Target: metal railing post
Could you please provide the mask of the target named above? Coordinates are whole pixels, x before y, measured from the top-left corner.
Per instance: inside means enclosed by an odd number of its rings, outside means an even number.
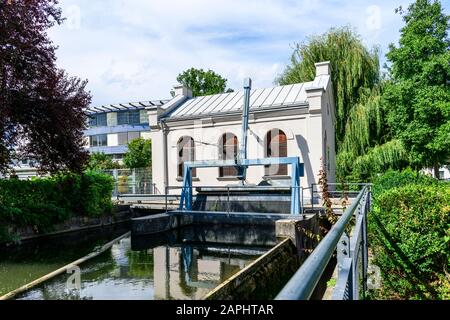
[[[363,247],[362,257],[363,265],[363,283],[362,294],[363,298],[365,298],[365,294],[367,290],[367,281],[368,275],[367,277],[368,265],[368,244],[367,223],[367,219],[368,219],[367,215],[369,211],[370,205],[370,189],[368,190],[365,202],[365,209],[363,213],[362,235]]]
[[[118,176],[118,171],[117,169],[113,169],[113,176],[115,183],[115,189],[114,191],[117,197],[119,197],[119,193]]]
[[[350,267],[349,272],[350,272],[348,280],[349,281],[347,287],[348,288],[347,291],[349,296],[349,300],[355,300],[353,288],[354,286],[354,276],[353,272],[354,272],[353,264],[353,260],[350,261],[352,261],[352,265]]]
[[[191,183],[190,188],[189,203],[190,210],[193,210],[193,187]]]
[[[362,243],[362,235],[359,229],[362,229],[363,221],[363,216],[359,216],[362,205],[366,200],[368,195],[366,186],[363,189],[330,230],[285,286],[276,297],[277,300],[304,300],[310,298],[321,278],[335,250],[338,249],[338,260],[341,270],[333,296],[339,299],[343,299],[347,297],[351,299],[359,299],[359,268],[358,257],[365,250],[360,247]],[[356,224],[348,243],[345,237],[343,237],[350,222],[356,213]],[[350,249],[345,245],[350,244]]]
[[[300,188],[301,198],[301,213],[304,214],[304,191],[303,187],[298,187]]]
[[[165,210],[167,214],[168,211],[168,187],[166,187],[165,190]]]
[[[231,187],[227,186],[227,212],[229,215],[230,211],[230,188]]]

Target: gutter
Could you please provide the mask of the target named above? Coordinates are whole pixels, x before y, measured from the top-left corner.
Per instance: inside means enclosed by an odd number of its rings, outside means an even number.
[[[211,113],[202,115],[202,114],[190,116],[171,117],[165,114],[160,118],[166,122],[175,122],[185,120],[195,120],[213,117],[217,119],[223,118],[231,116],[242,116],[242,110],[236,110],[238,111],[229,112]],[[268,112],[285,111],[293,109],[301,109],[308,108],[309,104],[310,103],[306,102],[305,103],[289,106],[284,105],[284,106],[265,108],[260,108],[256,110],[251,110],[248,114],[255,114]]]

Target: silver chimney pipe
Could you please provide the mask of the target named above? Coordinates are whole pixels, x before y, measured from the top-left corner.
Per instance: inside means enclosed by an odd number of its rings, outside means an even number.
[[[241,166],[239,168],[239,173],[240,179],[244,182],[246,178],[246,171],[247,167],[242,165],[243,160],[247,159],[247,139],[249,123],[249,118],[250,96],[251,92],[252,82],[251,78],[245,78],[244,81],[244,102],[242,120],[242,131],[240,147],[239,152],[238,162]]]

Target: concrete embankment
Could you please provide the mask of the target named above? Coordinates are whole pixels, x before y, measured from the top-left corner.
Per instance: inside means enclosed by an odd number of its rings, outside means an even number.
[[[209,300],[238,299],[273,299],[316,246],[320,231],[318,214],[296,215],[241,213],[199,212],[194,211],[186,212],[173,211],[169,213],[149,216],[133,219],[131,227],[133,236],[156,236],[160,231],[175,230],[181,227],[188,227],[193,231],[185,233],[183,241],[194,242],[249,245],[269,245],[274,246],[271,250],[213,290],[204,298]],[[266,233],[251,231],[262,228],[268,229]],[[196,230],[196,226],[202,226],[201,235]],[[320,293],[314,296],[320,299]]]
[[[204,297],[205,300],[228,300],[269,299],[273,299],[274,295],[280,290],[300,266],[300,260],[296,253],[296,248],[291,239],[286,238],[268,252],[239,272],[221,284]]]
[[[44,233],[32,226],[22,227],[18,228],[12,226],[8,228],[9,234],[13,235],[15,239],[14,243],[18,243],[36,240],[42,238],[74,232],[110,226],[121,223],[129,223],[132,218],[137,217],[143,213],[132,211],[129,205],[115,205],[112,214],[105,215],[98,217],[88,217],[78,216],[72,217],[61,223],[59,223],[53,226],[53,231]],[[0,242],[0,246],[8,244]]]
[[[168,213],[146,216],[132,219],[131,229],[133,235],[141,235],[152,234],[191,225],[240,225],[249,227],[256,226],[271,226],[275,227],[275,222],[282,219],[303,220],[308,216],[314,216],[312,215],[303,216],[297,215],[278,214],[238,213],[206,212],[200,211],[172,211]]]

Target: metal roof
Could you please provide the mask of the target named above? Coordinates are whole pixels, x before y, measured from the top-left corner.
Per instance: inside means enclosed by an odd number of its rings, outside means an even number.
[[[306,88],[323,88],[325,89],[331,76],[327,75],[320,75],[315,78],[314,81],[289,85],[260,89],[255,89],[251,91],[250,102],[250,111],[255,111],[261,109],[286,106],[293,106],[305,104],[307,101]],[[227,93],[196,97],[187,100],[170,113],[167,117],[172,118],[180,118],[201,116],[241,111],[243,108],[243,90],[237,92]]]
[[[153,100],[151,101],[146,101],[126,103],[115,104],[99,106],[91,106],[86,109],[86,114],[92,114],[109,112],[113,112],[131,110],[138,110],[143,109],[147,107],[158,106],[162,106],[170,100]]]

